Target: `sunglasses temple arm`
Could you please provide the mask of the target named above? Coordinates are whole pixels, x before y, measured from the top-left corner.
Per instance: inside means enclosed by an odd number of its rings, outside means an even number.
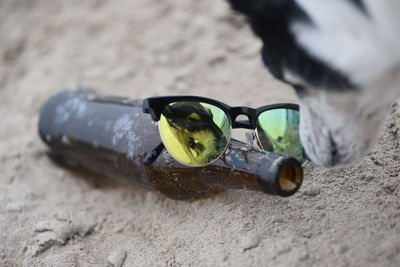
[[[154,148],[151,152],[146,155],[143,161],[144,165],[151,165],[159,156],[164,149],[165,147],[163,143],[161,142],[158,146]]]

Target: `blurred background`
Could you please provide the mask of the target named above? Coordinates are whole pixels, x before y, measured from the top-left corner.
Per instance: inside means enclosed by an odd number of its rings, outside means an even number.
[[[233,15],[225,1],[214,1],[176,0],[172,1],[152,0],[143,1],[133,0],[108,1],[104,0],[67,1],[15,0],[2,0],[0,8],[0,27],[2,60],[0,82],[2,98],[12,100],[18,97],[23,103],[22,107],[27,107],[33,104],[37,106],[48,96],[58,90],[80,86],[96,88],[110,94],[125,95],[134,98],[141,98],[154,95],[177,94],[190,94],[214,97],[231,105],[246,105],[257,106],[280,101],[294,101],[294,96],[291,90],[274,81],[262,65],[259,52],[261,44],[253,35],[241,17]],[[29,95],[36,95],[29,101],[26,96],[29,90]],[[13,96],[6,95],[9,90],[13,91]]]

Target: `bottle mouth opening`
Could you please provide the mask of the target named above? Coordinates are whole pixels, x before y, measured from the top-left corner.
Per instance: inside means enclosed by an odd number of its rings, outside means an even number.
[[[302,183],[303,178],[303,174],[301,165],[297,162],[293,160],[294,161],[289,161],[280,168],[278,174],[278,184],[277,184],[280,190],[283,194],[288,196],[294,194],[300,187]]]

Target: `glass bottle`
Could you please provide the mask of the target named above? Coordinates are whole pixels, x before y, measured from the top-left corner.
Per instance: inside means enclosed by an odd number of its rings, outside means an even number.
[[[192,167],[183,165],[172,158],[165,149],[162,154],[152,165],[143,165],[143,158],[161,141],[156,123],[151,119],[150,115],[142,113],[141,101],[123,98],[102,96],[92,90],[62,91],[50,98],[42,108],[39,121],[39,134],[48,147],[50,157],[57,162],[69,168],[80,169],[121,181],[127,183],[138,183],[174,199],[189,200],[207,196],[226,189],[245,189],[283,196],[289,196],[295,193],[301,185],[303,174],[301,165],[293,158],[276,153],[270,153],[234,139],[230,140],[229,146],[221,157],[213,163],[204,167]]]

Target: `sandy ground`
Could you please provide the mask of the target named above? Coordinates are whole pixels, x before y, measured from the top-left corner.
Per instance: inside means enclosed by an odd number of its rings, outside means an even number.
[[[156,193],[112,183],[96,177],[80,178],[56,166],[45,156],[45,147],[37,136],[38,113],[42,103],[60,89],[81,86],[96,88],[107,94],[120,95],[141,98],[154,95],[189,94],[211,96],[232,105],[247,105],[254,106],[283,101],[296,101],[292,91],[271,78],[262,66],[259,56],[260,43],[254,38],[241,18],[233,15],[224,1],[197,0],[122,0],[116,1],[94,0],[52,0],[0,0],[0,224],[0,266],[400,266],[400,157],[400,107],[392,106],[375,150],[355,167],[332,170],[307,167],[304,187],[294,196],[286,199],[246,191],[226,192],[209,199],[193,202],[181,202],[170,200]]]

